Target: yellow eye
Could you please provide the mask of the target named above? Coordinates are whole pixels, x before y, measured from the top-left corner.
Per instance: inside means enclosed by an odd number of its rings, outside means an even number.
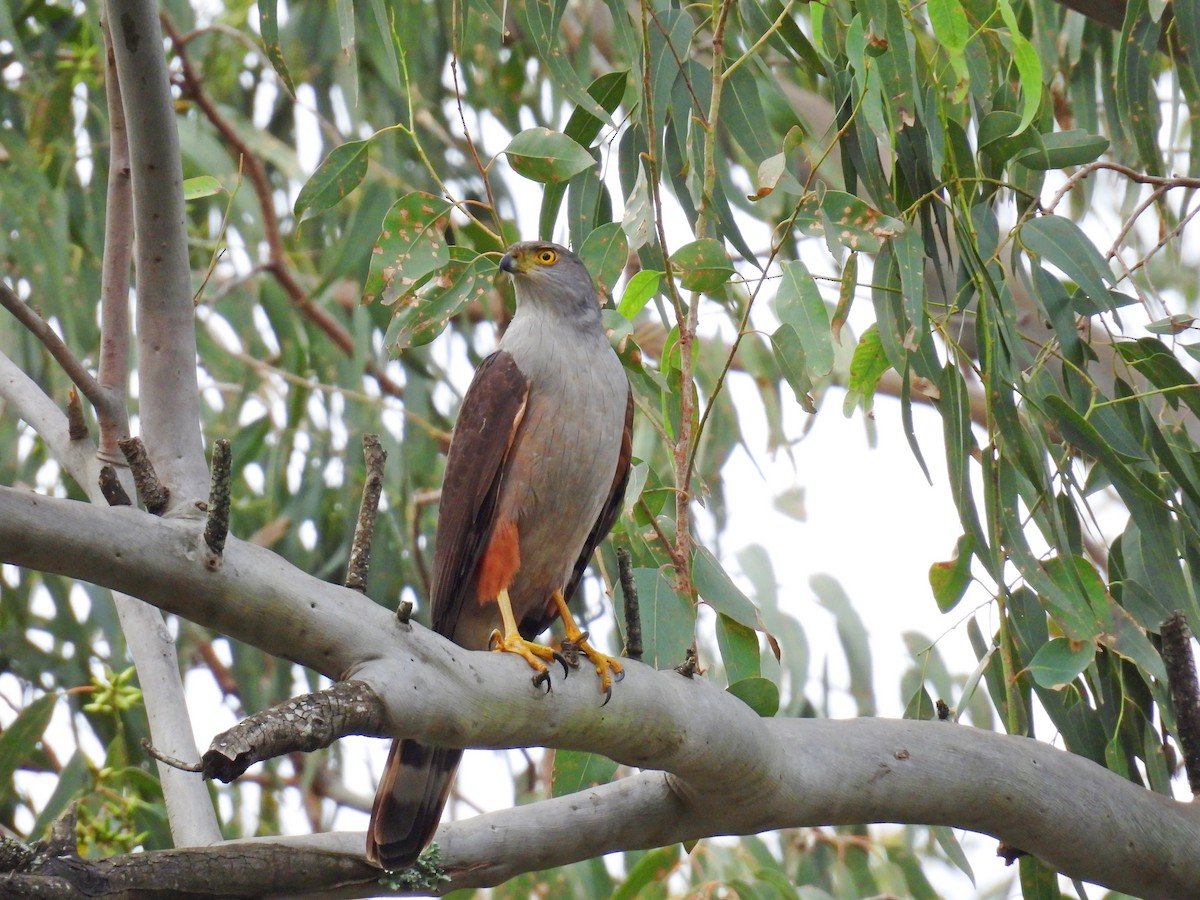
[[[556,262],[558,255],[555,250],[548,248],[543,248],[537,252],[536,257],[539,264],[546,265],[551,265]]]

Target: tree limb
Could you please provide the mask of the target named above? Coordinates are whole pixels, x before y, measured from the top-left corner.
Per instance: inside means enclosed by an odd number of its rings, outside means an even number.
[[[136,240],[138,369],[141,433],[159,476],[171,491],[171,511],[196,515],[194,501],[207,497],[208,471],[202,448],[196,362],[197,349],[178,134],[155,0],[107,0],[108,17],[113,29],[113,49],[127,125]]]
[[[459,872],[453,886],[499,882],[521,871],[556,865],[621,848],[656,846],[707,835],[749,833],[780,827],[889,821],[943,824],[988,833],[1034,854],[1064,874],[1146,897],[1183,896],[1200,880],[1200,810],[1144,789],[1085,759],[1032,740],[928,721],[764,719],[702,678],[687,679],[630,661],[615,702],[601,709],[589,679],[567,678],[546,697],[531,686],[520,661],[497,654],[467,651],[423,628],[398,623],[388,611],[357,593],[310,577],[268,551],[230,537],[220,569],[207,569],[201,523],[153,517],[132,508],[101,508],[0,487],[0,551],[3,561],[106,584],[336,678],[362,679],[384,700],[381,732],[449,746],[508,747],[539,745],[601,752],[623,764],[659,770],[554,801],[500,813],[444,830],[438,841]]]
[[[130,264],[132,255],[134,222],[128,135],[109,23],[106,16],[102,22],[106,53],[105,92],[109,121],[109,158],[105,216],[105,229],[101,279],[101,346],[97,377],[108,401],[96,409],[100,430],[99,453],[101,460],[120,466],[125,461],[116,442],[129,436],[128,399],[130,326],[129,317]]]

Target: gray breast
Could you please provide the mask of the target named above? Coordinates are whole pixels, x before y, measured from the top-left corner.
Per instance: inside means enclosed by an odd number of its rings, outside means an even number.
[[[529,400],[513,454],[514,462],[501,489],[500,514],[517,520],[520,537],[521,566],[509,593],[518,622],[565,584],[607,500],[618,464],[629,388],[623,367],[598,327],[587,332],[539,316],[535,327],[510,328],[501,344],[531,381]]]

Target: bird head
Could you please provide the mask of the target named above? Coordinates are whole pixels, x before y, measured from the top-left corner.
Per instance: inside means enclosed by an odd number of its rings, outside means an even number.
[[[513,244],[506,251],[500,262],[500,269],[512,275],[518,307],[529,306],[565,313],[586,312],[598,316],[600,302],[590,275],[579,256],[562,245],[540,241],[528,241]]]

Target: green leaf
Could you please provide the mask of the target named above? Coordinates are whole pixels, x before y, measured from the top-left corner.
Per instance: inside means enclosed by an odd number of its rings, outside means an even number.
[[[12,797],[12,784],[15,773],[34,753],[50,720],[58,698],[56,694],[49,693],[41,696],[22,709],[10,726],[0,736],[0,795]]]
[[[1041,61],[1036,50],[1030,41],[1021,33],[1014,13],[1008,0],[999,0],[999,7],[1006,26],[1009,30],[1009,37],[1021,87],[1022,117],[1014,134],[1020,134],[1032,123],[1040,108],[1043,89],[1043,81]]]
[[[53,792],[40,812],[28,836],[39,841],[50,826],[56,821],[71,802],[92,786],[93,779],[86,754],[81,750],[77,749],[60,773]]]
[[[284,58],[279,38],[277,5],[279,0],[265,0],[257,5],[259,14],[259,29],[266,54],[276,73],[282,81],[289,95],[295,97],[295,87]]]
[[[1037,684],[1048,689],[1059,690],[1072,683],[1091,662],[1094,657],[1096,648],[1092,641],[1073,641],[1067,638],[1055,638],[1043,645],[1028,663],[1027,670]]]
[[[643,661],[657,669],[670,669],[684,662],[686,649],[691,645],[695,634],[695,609],[689,600],[674,590],[665,571],[655,568],[634,568],[633,575],[637,589],[643,641]],[[623,593],[618,585],[614,600],[619,624],[623,634],[628,634]]]
[[[664,881],[669,874],[677,868],[680,862],[680,845],[675,844],[646,852],[630,869],[625,881],[614,891],[609,900],[637,900],[645,895],[644,891],[650,884]]]
[[[1062,894],[1058,886],[1058,876],[1056,872],[1032,856],[1019,857],[1018,861],[1022,900],[1061,900]]]
[[[936,716],[936,706],[923,682],[907,703],[902,717],[906,719],[925,720],[933,720]]]
[[[331,207],[340,202],[360,184],[367,173],[369,140],[346,142],[329,153],[298,193],[293,210],[295,216],[302,222],[312,214]]]
[[[706,238],[683,245],[670,256],[671,264],[678,269],[681,284],[685,290],[700,292],[713,292],[728,281],[734,273],[734,268],[722,243],[716,239]]]
[[[965,47],[970,36],[971,30],[968,20],[959,0],[928,0],[927,12],[935,34],[942,46],[949,50],[961,51]]]
[[[1019,231],[1020,241],[1030,252],[1042,257],[1060,269],[1076,282],[1093,301],[1111,308],[1111,299],[1104,281],[1112,281],[1112,275],[1102,256],[1093,243],[1073,221],[1056,215],[1037,217],[1026,222]]]
[[[1145,327],[1148,331],[1158,334],[1175,335],[1191,329],[1197,320],[1194,316],[1183,313],[1178,313],[1148,323]]]
[[[211,176],[197,176],[183,180],[183,193],[185,201],[195,200],[225,192],[219,180]]]
[[[1143,165],[1150,175],[1163,175],[1162,150],[1159,143],[1160,126],[1160,100],[1157,93],[1157,59],[1161,24],[1145,13],[1148,8],[1144,0],[1131,0],[1125,7],[1125,17],[1120,39],[1117,43],[1118,53],[1114,81],[1118,111],[1121,123],[1132,135]]]
[[[718,614],[716,625],[716,636],[723,666],[729,683],[734,683],[746,678],[757,677],[761,674],[760,655],[760,645],[756,632],[750,627],[742,624],[723,614]]]
[[[378,296],[385,304],[390,304],[407,295],[430,274],[446,265],[450,258],[449,247],[443,234],[448,221],[451,204],[447,200],[422,192],[414,192],[401,197],[389,210],[384,219],[382,230],[372,255],[368,277],[364,289],[364,302]]]
[[[1097,159],[1108,149],[1110,142],[1106,137],[1077,129],[1037,136],[1039,145],[1019,151],[1012,156],[1012,161],[1032,170],[1042,171],[1084,165]]]
[[[618,767],[617,763],[599,754],[594,753],[559,749],[555,751],[552,779],[552,797],[558,797],[584,790],[611,781]]]
[[[396,307],[394,316],[385,335],[385,345],[396,350],[402,350],[429,343],[443,331],[450,319],[457,315],[473,301],[480,301],[493,285],[497,268],[494,257],[486,255],[472,255],[473,251],[455,247],[450,261],[414,291],[408,293]]]
[[[617,311],[628,319],[633,319],[653,296],[657,293],[663,273],[655,270],[643,269],[630,278],[624,291]]]
[[[779,689],[773,682],[768,679],[760,677],[751,677],[731,684],[727,690],[731,694],[744,702],[761,717],[773,717],[779,710]]]
[[[1102,437],[1093,424],[1082,416],[1062,397],[1053,394],[1041,402],[1047,416],[1056,426],[1064,438],[1086,453],[1096,458],[1103,470],[1127,504],[1133,504],[1141,501],[1156,507],[1163,504],[1157,494],[1144,484],[1130,467],[1113,448],[1111,442]]]
[[[949,859],[975,884],[975,879],[972,868],[961,846],[950,827],[942,825],[929,826],[931,832]]]
[[[811,414],[816,414],[816,406],[811,394],[813,387],[812,381],[808,374],[803,345],[795,328],[784,323],[771,334],[771,342],[776,361],[780,371],[793,391],[797,401],[805,411]]]
[[[898,235],[906,229],[902,220],[884,214],[853,194],[839,191],[827,191],[820,200],[814,193],[801,203],[796,215],[796,226],[806,234],[813,236],[825,235],[827,241],[833,241],[851,251],[877,252],[885,241]]]
[[[620,223],[610,222],[596,228],[587,236],[579,250],[579,255],[603,296],[610,297],[613,288],[628,261],[629,253],[628,242]]]
[[[1100,641],[1126,660],[1131,661],[1144,672],[1161,682],[1166,682],[1166,671],[1160,653],[1151,642],[1146,633],[1133,619],[1126,610],[1114,603],[1108,607],[1109,615]]]
[[[1195,415],[1200,416],[1200,387],[1195,378],[1179,361],[1166,345],[1154,338],[1143,338],[1135,341],[1117,341],[1114,345],[1123,359],[1149,380],[1156,387],[1164,390],[1163,398],[1174,408],[1178,408],[1179,402],[1183,402]]]
[[[954,554],[950,561],[933,563],[930,568],[929,579],[939,610],[944,613],[951,611],[961,600],[971,580],[970,566],[974,544],[974,540],[970,535],[964,534],[957,540]]]
[[[1051,614],[1067,638],[1077,642],[1094,640],[1100,633],[1110,600],[1105,587],[1093,564],[1081,556],[1069,557],[1058,556],[1042,561],[1041,567],[1050,578],[1057,591],[1042,598],[1050,610]]]
[[[757,608],[735,584],[715,557],[706,547],[697,546],[692,559],[692,578],[700,597],[720,613],[748,628],[762,630]]]
[[[819,378],[829,374],[833,366],[834,357],[829,312],[812,276],[802,261],[794,260],[782,264],[783,277],[775,298],[775,311],[781,323],[793,327],[804,350],[804,361],[810,378]]]
[[[855,348],[850,364],[846,395],[843,406],[843,411],[848,417],[856,406],[861,406],[865,414],[869,413],[873,406],[873,398],[878,384],[883,375],[891,366],[883,347],[877,323],[872,322],[860,339]]]
[[[602,74],[587,88],[587,93],[608,113],[614,112],[622,100],[628,79],[628,71],[624,70]],[[577,105],[571,115],[564,130],[565,135],[584,148],[590,147],[602,128],[604,123],[587,109]],[[567,185],[560,181],[547,185],[544,193],[540,218],[540,232],[543,238],[550,238]]]
[[[873,692],[873,663],[866,629],[861,618],[840,584],[832,577],[826,574],[818,573],[810,578],[809,583],[816,594],[820,604],[834,615],[838,635],[847,659],[851,682],[850,690],[857,702],[859,715],[868,716],[875,715],[875,700]]]
[[[565,134],[542,127],[533,127],[520,132],[510,141],[504,152],[515,172],[533,181],[546,184],[565,182],[578,173],[596,165],[596,161],[587,149]]]
[[[831,319],[831,332],[834,340],[841,347],[841,332],[849,316],[853,301],[857,293],[858,253],[853,250],[849,255],[844,265],[839,290],[839,298]]]

